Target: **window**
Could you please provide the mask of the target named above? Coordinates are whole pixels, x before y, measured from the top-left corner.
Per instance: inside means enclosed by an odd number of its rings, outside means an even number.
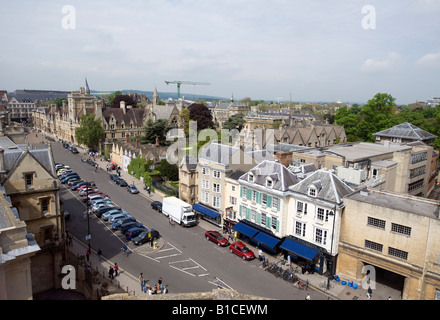
[[[327,232],[326,230],[318,229],[319,228],[315,229],[315,242],[320,243],[318,244],[326,245]]]
[[[248,181],[250,182],[254,182],[254,175],[249,173],[248,177]]]
[[[209,168],[207,167],[202,167],[202,174],[207,175],[209,175]]]
[[[207,203],[209,203],[209,192],[202,192],[202,202]]]
[[[219,193],[220,191],[220,184],[218,183],[213,183],[213,192]]]
[[[408,184],[408,192],[410,192],[423,186],[424,179],[421,179],[412,183]]]
[[[235,192],[235,186],[231,186],[231,191],[234,192]]]
[[[277,218],[276,216],[272,216],[271,223],[272,228],[276,228],[277,226]]]
[[[308,191],[309,196],[317,197],[316,196],[316,189],[314,187],[310,187]]]
[[[317,219],[323,221],[324,219],[324,209],[320,208],[318,208],[317,211]]]
[[[365,241],[365,248],[374,250],[380,252],[382,252],[383,248],[383,245],[372,241],[366,240]]]
[[[391,231],[394,232],[409,236],[411,235],[411,227],[409,227],[393,223],[391,225]]]
[[[49,210],[49,199],[47,198],[41,200],[41,210],[43,214],[47,213]]]
[[[209,181],[207,180],[202,180],[202,188],[205,189],[209,189]]]
[[[262,194],[262,204],[265,205],[267,204],[267,194]]]
[[[266,226],[266,213],[263,213],[262,211],[261,216],[261,225]]]
[[[213,196],[213,200],[212,203],[215,208],[219,208],[220,206],[220,197],[218,196]]]
[[[407,260],[408,256],[408,252],[403,251],[395,248],[389,247],[388,250],[388,254],[395,257],[402,259]]]
[[[251,220],[256,222],[256,211],[253,209],[251,209]]]
[[[294,231],[295,235],[304,237],[305,236],[306,228],[306,224],[302,222],[298,221],[296,221],[295,224],[295,229]]]
[[[25,174],[25,178],[26,188],[32,187],[33,183],[33,173],[29,173],[31,174]]]
[[[255,190],[252,190],[252,198],[251,198],[254,203],[256,201],[256,197],[257,193]]]
[[[271,178],[267,178],[266,181],[266,187],[271,188],[273,187],[273,182]]]
[[[213,177],[219,179],[221,176],[221,172],[217,170],[213,170]]]
[[[275,197],[273,197],[272,200],[272,208],[274,209],[278,209],[278,203],[279,199]]]
[[[229,204],[234,205],[238,204],[237,203],[237,199],[235,197],[231,196],[229,196]]]
[[[376,227],[381,229],[385,229],[385,222],[386,221],[371,217],[368,217],[367,224],[369,226],[371,226]]]

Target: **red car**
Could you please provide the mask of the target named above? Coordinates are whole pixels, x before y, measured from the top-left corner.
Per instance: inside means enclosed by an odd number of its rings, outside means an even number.
[[[241,257],[242,257],[243,260],[251,260],[255,258],[255,256],[253,252],[243,243],[240,241],[236,241],[230,245],[229,250],[232,253],[234,253]]]
[[[216,231],[206,231],[205,234],[205,238],[215,243],[219,246],[226,246],[230,243],[229,242],[220,232]]]

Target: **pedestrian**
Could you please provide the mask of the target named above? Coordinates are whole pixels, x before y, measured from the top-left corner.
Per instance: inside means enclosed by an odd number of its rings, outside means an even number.
[[[262,261],[262,252],[261,247],[258,251],[259,261]]]
[[[118,276],[118,271],[119,267],[118,267],[117,263],[114,264],[115,276]]]
[[[98,249],[97,253],[99,261],[102,261],[102,250],[100,249]]]
[[[143,273],[140,273],[139,280],[141,286],[141,290],[142,292],[146,292],[145,279],[143,277]]]
[[[128,256],[127,250],[128,248],[126,244],[125,243],[121,249],[123,254],[127,253]]]
[[[87,262],[89,262],[90,252],[88,249],[86,253]]]
[[[391,296],[389,296],[387,300],[392,300]]]
[[[112,266],[110,266],[109,269],[109,278],[113,280],[114,278],[114,270]]]
[[[160,277],[158,281],[158,285],[160,290],[162,290],[163,286],[163,284],[162,277]]]
[[[306,298],[304,299],[307,300],[311,300],[310,294],[307,294]]]
[[[83,219],[86,220],[87,216],[87,211],[86,209],[83,213]]]
[[[371,287],[368,287],[367,294],[368,299],[371,299],[372,295],[372,291]]]

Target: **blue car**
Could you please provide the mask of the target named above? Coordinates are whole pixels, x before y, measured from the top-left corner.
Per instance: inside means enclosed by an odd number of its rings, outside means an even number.
[[[70,176],[65,178],[61,180],[61,183],[64,184],[68,182],[70,180],[74,179],[78,179],[80,178],[79,175],[72,175],[74,176]]]
[[[71,190],[76,190],[80,187],[88,183],[84,181],[79,181],[79,182],[73,185],[72,184]]]
[[[124,234],[130,229],[136,227],[139,228],[143,226],[141,223],[137,222],[129,222],[122,224],[120,228],[119,229],[123,235]]]
[[[136,228],[132,228],[126,231],[125,235],[128,241],[136,237],[142,233],[143,231],[148,230],[144,227],[134,227]]]
[[[135,222],[136,220],[136,219],[130,216],[131,217],[124,218],[117,221],[113,223],[112,224],[112,229],[115,230],[119,229],[120,228],[122,224],[130,222]]]

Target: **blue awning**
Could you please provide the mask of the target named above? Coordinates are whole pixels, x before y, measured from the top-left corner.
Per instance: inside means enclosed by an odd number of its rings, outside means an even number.
[[[293,253],[310,261],[314,259],[318,252],[318,250],[314,249],[303,244],[297,242],[293,240],[286,238],[280,246],[280,248],[284,249]]]
[[[277,245],[281,240],[277,238],[267,234],[263,232],[259,232],[253,239],[271,248],[275,248]]]
[[[220,215],[219,213],[215,211],[203,206],[199,204],[194,204],[193,207],[193,209],[203,214],[215,219],[216,218]]]
[[[251,238],[255,236],[258,232],[259,231],[241,222],[239,222],[232,228],[242,234]]]

